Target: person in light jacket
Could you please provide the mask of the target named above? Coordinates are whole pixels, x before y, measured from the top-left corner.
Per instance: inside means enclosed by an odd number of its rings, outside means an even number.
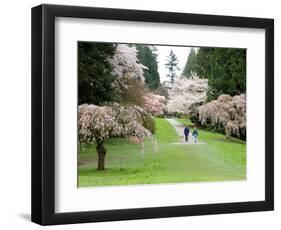
[[[197,128],[195,127],[192,133],[193,139],[194,137],[194,142],[197,143],[199,134]]]

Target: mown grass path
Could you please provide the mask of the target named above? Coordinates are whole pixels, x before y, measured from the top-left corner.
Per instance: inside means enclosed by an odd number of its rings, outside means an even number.
[[[145,142],[143,147],[129,142],[128,140],[120,138],[111,138],[105,143],[108,151],[106,156],[105,171],[96,171],[97,157],[94,144],[84,144],[81,148],[79,155],[79,173],[78,186],[88,186],[127,185],[138,184],[152,184],[167,183],[190,182],[218,181],[231,180],[242,180],[246,178],[246,146],[245,142],[235,139],[226,139],[224,135],[198,129],[199,133],[200,141],[208,143],[204,145],[176,145],[172,143],[179,142],[179,135],[170,123],[165,118],[156,118],[156,124],[157,130],[154,138]],[[190,124],[190,120],[177,119],[178,122],[184,125]]]
[[[189,126],[189,129],[188,141],[185,141],[184,138],[184,130],[185,126],[188,126],[187,124],[185,125],[176,120],[172,118],[166,118],[167,121],[173,126],[177,133],[179,137],[179,141],[173,144],[198,144],[206,144],[205,142],[199,141],[195,142],[195,140],[192,135],[192,130]]]

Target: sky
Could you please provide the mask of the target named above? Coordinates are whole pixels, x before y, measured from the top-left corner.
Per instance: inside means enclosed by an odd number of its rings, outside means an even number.
[[[174,46],[155,46],[158,50],[158,71],[160,75],[160,80],[161,82],[169,80],[166,75],[168,74],[168,70],[166,68],[165,64],[167,61],[167,57],[172,49],[179,61],[178,67],[181,69],[176,73],[179,75],[181,74],[185,65],[190,49],[190,47]]]

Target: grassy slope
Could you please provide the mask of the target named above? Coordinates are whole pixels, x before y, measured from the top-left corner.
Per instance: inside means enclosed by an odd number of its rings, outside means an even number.
[[[244,167],[245,169],[246,163],[246,142],[242,140],[236,139],[237,138],[226,139],[225,135],[218,133],[207,131],[200,129],[198,130],[199,134],[199,141],[202,141],[208,143],[209,148],[211,152],[211,149],[215,157],[219,159],[225,163],[231,166],[231,165],[239,167]],[[181,119],[177,119],[177,121],[185,125],[189,125],[192,124],[189,120]]]
[[[146,141],[143,155],[140,145],[133,144],[124,139],[118,138],[112,138],[107,141],[106,145],[108,152],[106,156],[106,171],[96,171],[97,156],[94,145],[83,145],[79,155],[79,159],[82,163],[79,167],[79,186],[119,185],[136,184],[172,183],[179,182],[204,181],[215,181],[226,180],[245,179],[245,158],[246,144],[235,140],[226,140],[223,135],[199,130],[200,140],[209,144],[207,145],[176,145],[171,143],[178,142],[178,136],[173,127],[164,119],[156,119],[156,124],[157,128],[156,137],[158,144],[158,151],[155,153],[155,145],[153,141]],[[185,123],[185,120],[179,120],[180,122]]]

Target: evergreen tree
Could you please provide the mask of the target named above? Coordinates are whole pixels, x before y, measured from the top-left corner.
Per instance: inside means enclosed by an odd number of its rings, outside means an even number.
[[[78,44],[79,64],[79,104],[87,103],[90,104],[100,105],[104,102],[112,101],[118,99],[118,95],[117,88],[114,84],[117,78],[112,73],[113,68],[110,60],[113,56],[117,45],[105,43],[91,43],[81,42]]]
[[[182,75],[187,77],[188,78],[192,77],[192,76],[196,71],[196,53],[194,48],[191,48],[191,49],[188,56],[184,69],[182,73]]]
[[[196,63],[197,61],[196,70],[198,76],[209,79],[209,83],[208,98],[210,100],[216,99],[219,95],[223,94],[227,94],[232,96],[241,94],[246,93],[246,49],[224,48],[200,48],[197,54]]]
[[[160,78],[158,70],[157,56],[157,52],[156,48],[152,46],[142,45],[136,45],[136,47],[138,51],[138,59],[140,63],[147,67],[148,68],[144,69],[144,74],[145,82],[150,89],[157,89],[160,84]]]
[[[170,83],[173,85],[176,75],[176,71],[179,70],[178,64],[179,62],[176,56],[173,51],[174,50],[171,50],[169,55],[167,57],[167,61],[165,65],[168,70],[168,74],[167,75],[170,79]]]

